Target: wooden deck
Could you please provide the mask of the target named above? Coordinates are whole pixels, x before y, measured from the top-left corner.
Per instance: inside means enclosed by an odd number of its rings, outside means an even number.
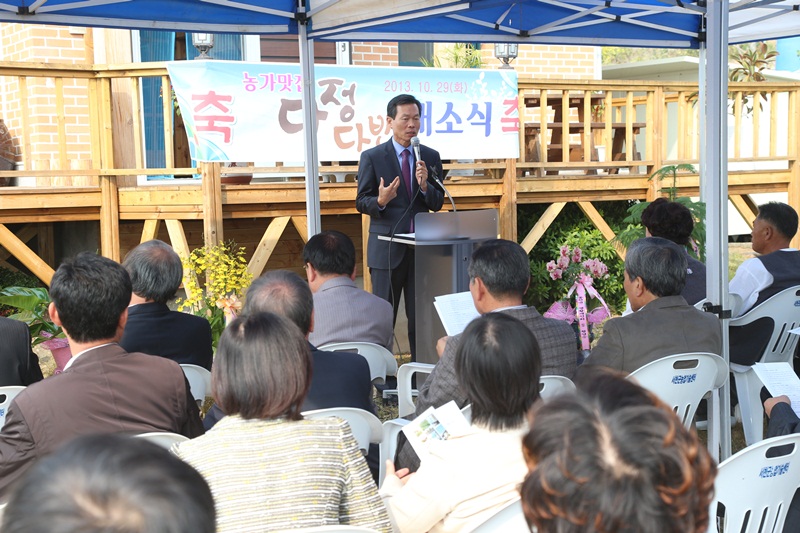
[[[138,242],[157,236],[170,241],[181,254],[200,244],[232,237],[249,249],[252,273],[258,275],[266,268],[300,268],[300,249],[307,238],[304,182],[291,178],[278,182],[224,185],[219,180],[228,170],[217,164],[201,164],[199,168],[176,168],[170,103],[164,105],[167,168],[144,170],[138,95],[142,77],[167,75],[163,63],[86,68],[45,65],[0,63],[0,75],[15,80],[18,90],[6,106],[13,111],[5,121],[20,146],[22,170],[0,172],[0,176],[32,181],[28,186],[0,187],[0,265],[12,256],[47,283],[55,265],[54,229],[80,220],[99,224],[98,247],[102,254],[118,260]],[[548,81],[519,80],[520,123],[534,126],[520,129],[520,159],[444,165],[453,172],[470,175],[450,176],[446,183],[459,209],[499,208],[502,237],[517,239],[516,208],[520,203],[552,204],[522,243],[530,251],[567,202],[575,202],[608,239],[614,234],[591,203],[603,200],[655,199],[659,187],[647,177],[664,164],[697,163],[699,140],[695,85],[683,83]],[[788,192],[791,205],[800,208],[797,154],[799,84],[731,84],[734,134],[731,146],[729,189],[734,205],[750,223],[756,213],[748,193]],[[355,182],[320,183],[322,227],[346,230],[363,249],[365,220],[354,210]],[[64,120],[69,106],[60,94],[68,80],[82,80],[90,134],[89,148],[73,143]],[[47,154],[37,153],[36,116],[27,111],[47,89],[54,93],[52,108],[56,121],[56,148]],[[136,185],[138,176],[149,174],[202,175],[202,179],[176,179],[153,185]],[[677,181],[681,194],[699,194],[698,175],[681,175]],[[278,176],[295,174],[303,169],[278,166],[244,170]],[[357,168],[326,162],[320,173],[356,174]],[[756,91],[766,97],[751,105]]]

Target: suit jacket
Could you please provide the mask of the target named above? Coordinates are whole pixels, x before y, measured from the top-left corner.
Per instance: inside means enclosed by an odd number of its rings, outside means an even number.
[[[338,342],[370,342],[384,347],[391,351],[393,343],[393,309],[389,302],[361,289],[346,275],[327,280],[313,296],[314,304],[314,329],[309,336],[309,342],[317,346]],[[358,310],[358,313],[342,313],[343,306]]]
[[[188,363],[197,365],[210,370],[213,358],[211,329],[207,319],[182,312],[172,311],[163,303],[144,303],[128,307],[128,319],[120,344],[127,352],[140,352],[168,358],[180,364]]]
[[[540,347],[542,367],[542,375],[559,375],[571,378],[576,370],[578,357],[576,336],[571,326],[566,322],[554,319],[545,318],[533,307],[499,311],[518,319],[530,329]],[[418,416],[430,407],[439,407],[452,400],[462,409],[469,403],[466,393],[459,385],[455,369],[455,356],[461,338],[460,334],[450,338],[441,357],[419,391],[415,416]],[[414,471],[419,467],[419,458],[402,436],[399,442],[397,456],[398,468],[407,467]]]
[[[424,195],[420,192],[416,195],[413,205],[408,209],[411,200],[403,183],[399,186],[397,196],[381,210],[377,203],[380,179],[384,178],[384,185],[389,185],[398,175],[403,178],[392,140],[365,151],[361,155],[357,177],[358,183],[356,206],[358,211],[371,217],[368,241],[367,258],[369,268],[388,269],[396,268],[404,257],[406,245],[379,240],[378,235],[384,235],[406,233],[410,232],[410,222],[417,213],[441,210],[444,198],[442,192],[429,184]],[[420,157],[428,166],[429,175],[434,171],[440,179],[444,178],[441,160],[438,152],[425,146],[420,146]],[[412,198],[418,189],[412,166]]]
[[[664,356],[688,352],[709,352],[720,355],[722,347],[720,322],[715,315],[698,310],[688,305],[682,296],[666,296],[654,300],[638,311],[624,317],[611,319],[604,324],[602,335],[584,364],[598,364],[631,373],[644,365]]]
[[[0,495],[6,493],[10,485],[20,477],[35,460],[51,452],[72,438],[86,434],[163,431],[179,433],[191,438],[203,433],[197,405],[190,393],[188,384],[180,367],[172,361],[139,353],[128,353],[116,343],[84,351],[64,372],[28,387],[13,400],[0,435]]]
[[[0,386],[26,386],[43,379],[38,358],[32,350],[31,337],[28,326],[23,322],[18,321],[3,317],[0,317],[0,360]]]

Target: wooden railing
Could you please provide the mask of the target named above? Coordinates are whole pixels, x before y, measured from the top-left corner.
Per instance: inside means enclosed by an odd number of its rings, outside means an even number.
[[[181,159],[180,126],[175,127],[171,99],[162,98],[165,167],[146,168],[140,92],[146,78],[160,78],[163,87],[169,87],[165,66],[158,63],[91,67],[0,62],[4,119],[21,152],[17,170],[0,172],[0,177],[13,177],[19,185],[0,189],[0,247],[0,262],[12,254],[47,282],[52,272],[52,253],[41,253],[34,253],[26,243],[38,224],[83,220],[100,221],[101,253],[119,260],[121,253],[119,225],[122,220],[142,222],[141,239],[156,235],[163,220],[175,247],[185,254],[189,247],[182,223],[202,219],[205,242],[218,242],[224,235],[223,220],[251,218],[269,220],[250,263],[255,274],[262,270],[289,222],[305,240],[304,168],[283,166],[228,169],[217,164],[202,164],[196,169]],[[590,202],[614,199],[651,199],[659,195],[659,185],[647,179],[653,171],[667,164],[698,163],[700,137],[696,83],[679,83],[534,80],[519,80],[520,152],[519,159],[450,163],[449,189],[461,209],[499,207],[502,236],[516,238],[516,208],[519,203],[548,203],[552,206],[522,242],[530,250],[566,202],[575,201],[609,239],[613,234]],[[730,188],[733,203],[751,222],[755,211],[747,193],[789,191],[790,204],[800,205],[797,158],[799,84],[731,83]],[[356,166],[324,161],[320,167],[322,215],[354,214]],[[221,185],[220,178],[233,172],[252,172],[261,177],[249,185]],[[698,174],[680,174],[677,185],[682,194],[698,194]],[[187,176],[140,186],[144,176],[160,175]],[[6,224],[28,224],[26,231],[10,231]]]

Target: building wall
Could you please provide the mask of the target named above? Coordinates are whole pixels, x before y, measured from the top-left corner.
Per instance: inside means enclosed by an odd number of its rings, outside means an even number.
[[[4,121],[12,137],[14,158],[18,165],[22,166],[23,160],[23,108],[28,112],[28,130],[31,152],[24,157],[35,168],[57,167],[60,159],[58,128],[59,117],[54,78],[27,78],[27,92],[22,95],[19,81],[15,78],[0,77],[0,116]],[[33,24],[0,24],[0,60],[20,62],[46,62],[88,65],[92,63],[92,47],[91,30],[83,28],[62,27]],[[64,79],[62,92],[65,136],[63,143],[66,153],[66,158],[74,168],[82,168],[78,160],[90,158],[90,142],[88,92],[87,80]]]

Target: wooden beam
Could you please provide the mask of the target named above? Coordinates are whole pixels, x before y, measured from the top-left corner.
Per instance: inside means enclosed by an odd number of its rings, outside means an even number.
[[[120,261],[119,216],[119,197],[115,176],[100,176],[101,199],[100,218],[100,228],[101,250],[102,255],[116,261]],[[114,169],[112,114],[111,105],[111,87],[110,80],[105,80],[99,85],[97,104],[100,110],[99,117],[101,121],[101,160],[103,168]]]
[[[177,254],[183,259],[188,258],[190,254],[188,244],[182,224],[180,220],[170,219],[165,221],[171,245]]]
[[[292,217],[285,216],[273,218],[261,239],[248,265],[248,271],[256,278],[260,276],[264,269],[280,238],[289,222]]]
[[[625,248],[618,242],[614,242],[616,235],[600,214],[596,209],[591,202],[578,202],[579,207],[590,220],[601,232],[608,242],[609,241],[613,245],[618,256],[624,261],[626,253]]]
[[[220,163],[213,163],[201,162],[199,166],[201,175],[202,185],[203,208],[204,222],[204,241],[206,245],[213,246],[218,244],[223,241],[223,218],[222,199],[220,175]]]
[[[35,275],[43,282],[49,286],[54,273],[54,269],[39,257],[9,229],[4,224],[0,224],[0,244],[20,261]]]
[[[49,265],[55,268],[54,230],[53,223],[47,222],[38,224],[37,233],[37,248],[39,257]]]
[[[290,217],[293,225],[302,239],[304,243],[307,243],[309,238],[307,228],[307,216],[298,216],[297,215]]]
[[[160,219],[146,219],[144,223],[142,234],[140,241],[142,243],[156,238],[159,230],[160,224]]]
[[[731,194],[729,198],[734,207],[741,215],[751,230],[752,230],[754,221],[757,215],[758,210],[754,203],[749,196]]]
[[[567,202],[555,202],[550,205],[523,240],[521,246],[525,249],[527,253],[530,253],[533,248],[561,211],[565,206]]]
[[[16,236],[20,241],[26,243],[32,239],[33,237],[37,236],[37,232],[36,227],[31,224],[27,224],[17,231]],[[0,261],[4,261],[12,256],[11,252],[5,249],[0,249]]]

